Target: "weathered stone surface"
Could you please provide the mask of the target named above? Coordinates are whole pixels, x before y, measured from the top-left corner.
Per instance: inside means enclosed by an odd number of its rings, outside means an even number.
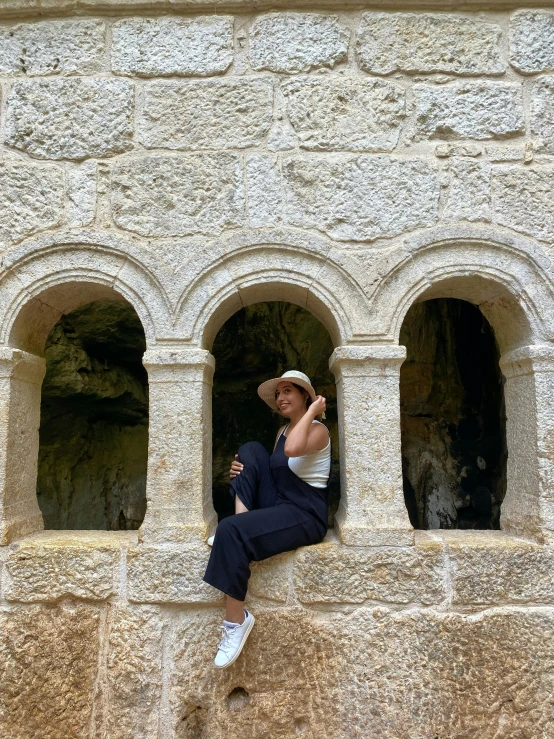
[[[532,133],[540,139],[538,148],[551,154],[554,154],[554,75],[539,78],[533,87],[531,95],[531,119]]]
[[[390,237],[414,228],[433,224],[437,215],[439,188],[436,172],[423,162],[414,160],[398,160],[379,156],[361,155],[356,157],[338,157],[323,159],[315,156],[287,159],[283,164],[283,172],[287,188],[287,214],[292,225],[307,228],[316,228],[339,240],[370,240],[381,237]]]
[[[416,97],[416,129],[419,138],[432,138],[452,139],[467,138],[482,139],[503,138],[523,133],[524,125],[521,90],[519,86],[490,82],[470,83],[458,83],[446,86],[426,85],[413,86]]]
[[[295,593],[300,602],[308,604],[325,603],[363,603],[367,601],[380,601],[384,603],[407,603],[418,602],[427,605],[440,603],[445,597],[443,581],[444,563],[440,545],[430,541],[419,547],[369,547],[359,548],[340,545],[335,542],[299,549],[295,557],[294,576]]]
[[[248,211],[248,223],[254,227],[259,228],[280,225],[283,220],[284,193],[282,180],[278,164],[273,156],[253,154],[247,157],[246,166],[246,196]]]
[[[127,557],[128,579],[128,596],[130,601],[140,603],[217,603],[222,601],[222,594],[202,580],[209,556],[209,548],[185,546],[171,548],[140,545],[134,548],[129,549]]]
[[[79,160],[89,157],[100,157],[111,156],[132,148],[134,97],[133,84],[127,80],[83,78],[16,82],[9,97],[6,131],[6,143],[35,157],[47,159],[70,159]]]
[[[376,13],[372,12],[363,14],[357,36],[357,56],[359,65],[367,72],[386,74],[396,71],[429,73],[434,72],[454,73],[464,75],[501,74],[505,68],[500,52],[501,29],[497,24],[478,21],[463,16],[447,14]]]
[[[240,225],[243,217],[244,199],[242,185],[242,170],[240,158],[233,153],[189,154],[181,157],[155,156],[132,159],[119,163],[113,170],[111,199],[113,216],[116,224],[123,228],[147,236],[177,236],[197,233],[218,234],[225,228]]]
[[[251,563],[251,577],[249,581],[248,592],[248,597],[261,598],[281,602],[286,602],[288,597],[290,588],[291,572],[293,564],[293,553],[285,553],[257,562]]]
[[[405,94],[402,88],[387,82],[362,78],[319,78],[302,76],[282,83],[281,88],[286,99],[289,118],[302,148],[313,150],[389,151],[397,145],[400,130],[400,125],[405,115]]]
[[[51,608],[35,606],[27,609],[5,610],[0,615],[0,686],[0,735],[14,739],[28,739],[39,736],[43,739],[57,739],[61,736],[84,737],[88,735],[98,663],[98,643],[99,611],[86,606]]]
[[[0,243],[6,244],[17,241],[31,234],[59,225],[63,216],[64,189],[63,172],[60,168],[39,166],[19,162],[4,161],[0,166]]]
[[[530,74],[554,70],[554,12],[545,10],[520,10],[512,15],[510,23],[510,63],[519,71]]]
[[[120,547],[124,540],[119,536],[102,532],[63,534],[48,531],[23,540],[9,553],[6,563],[7,580],[6,595],[8,600],[25,602],[50,601],[67,596],[92,600],[102,600],[117,592],[120,554]]]
[[[338,718],[340,665],[345,653],[337,652],[334,630],[326,621],[312,618],[300,608],[265,609],[257,608],[255,626],[237,662],[227,670],[206,670],[206,665],[213,659],[217,646],[221,614],[205,611],[180,615],[176,623],[173,644],[173,670],[170,687],[170,703],[173,713],[171,725],[179,739],[195,736],[270,737],[274,739],[290,739],[296,735],[324,739],[337,739],[344,736]]]
[[[441,539],[448,549],[453,596],[453,604],[458,605],[476,605],[554,604],[554,582],[552,575],[554,564],[554,550],[536,545],[528,541],[511,537],[499,532],[454,532],[442,531],[433,535]]]
[[[490,166],[487,162],[471,159],[459,159],[455,158],[450,163],[449,167],[450,179],[446,204],[443,216],[448,219],[460,219],[473,221],[490,219]]]
[[[110,613],[107,676],[109,695],[107,723],[107,735],[112,739],[149,739],[157,735],[162,685],[163,629],[164,625],[158,609],[150,607],[131,608],[115,607]]]
[[[89,19],[85,20],[51,21],[0,27],[0,74],[24,74],[29,76],[59,74],[87,74],[103,71],[104,40],[105,28],[103,21]]]
[[[360,609],[349,618],[342,618],[335,623],[334,640],[339,652],[350,656],[344,661],[342,691],[339,711],[344,736],[408,739],[434,737],[478,737],[482,739],[500,739],[549,736],[554,726],[551,697],[552,685],[550,666],[554,657],[554,609],[530,609],[524,612],[506,609],[470,616],[422,611],[393,613],[382,609],[368,610]]]
[[[113,29],[112,60],[112,70],[117,74],[137,75],[146,77],[175,75],[190,76],[208,76],[225,72],[233,61],[233,18],[226,16],[217,16],[213,15],[191,19],[167,17],[157,19],[137,18],[124,19],[115,23]]]
[[[289,73],[307,72],[318,67],[333,67],[337,64],[346,60],[350,35],[350,31],[339,23],[336,17],[301,13],[276,13],[261,16],[254,21],[249,35],[249,57],[252,67],[257,70],[269,70],[274,72]]]
[[[554,239],[554,168],[549,165],[534,169],[512,166],[497,166],[492,169],[491,185],[494,220],[500,224],[545,240]]]
[[[68,204],[68,227],[83,227],[88,225],[95,219],[97,192],[97,181],[98,167],[96,162],[89,161],[66,169],[66,177]]]
[[[271,80],[262,78],[197,81],[165,81],[149,83],[146,88],[144,113],[141,122],[141,139],[145,146],[153,148],[188,149],[215,149],[244,148],[261,144],[271,125],[273,109],[273,85]]]

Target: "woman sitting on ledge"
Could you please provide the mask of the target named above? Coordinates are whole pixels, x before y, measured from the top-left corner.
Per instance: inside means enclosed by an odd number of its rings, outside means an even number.
[[[213,547],[203,580],[226,594],[226,613],[222,629],[223,634],[215,659],[216,668],[227,667],[237,659],[254,624],[254,616],[244,608],[250,570],[249,564],[296,548],[320,542],[326,534],[328,517],[327,492],[331,460],[331,447],[328,429],[315,418],[325,412],[326,399],[316,395],[308,377],[299,371],[287,371],[281,377],[265,381],[258,389],[258,394],[270,407],[289,419],[289,423],[279,429],[273,453],[269,454],[259,442],[250,442],[241,446],[231,466],[231,494],[234,498],[236,515],[225,518],[219,523],[215,536],[207,540]]]

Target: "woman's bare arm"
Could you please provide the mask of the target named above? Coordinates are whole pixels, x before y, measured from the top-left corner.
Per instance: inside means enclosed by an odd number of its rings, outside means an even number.
[[[321,396],[317,396],[315,401],[310,405],[307,411],[293,428],[287,434],[284,450],[286,456],[291,457],[297,457],[307,455],[319,450],[325,448],[328,442],[328,432],[325,426],[321,424],[313,424],[314,417],[325,411],[326,404],[325,399]]]

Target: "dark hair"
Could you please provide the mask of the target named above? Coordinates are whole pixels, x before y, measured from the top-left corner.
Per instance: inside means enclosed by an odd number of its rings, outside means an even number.
[[[291,384],[303,393],[307,393],[307,400],[306,407],[310,406],[312,402],[310,395],[307,390],[303,387],[295,383],[291,383]]]

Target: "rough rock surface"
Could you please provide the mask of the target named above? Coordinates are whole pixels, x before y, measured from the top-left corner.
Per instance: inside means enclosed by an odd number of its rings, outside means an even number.
[[[252,154],[247,157],[246,164],[246,198],[248,210],[248,223],[254,227],[261,228],[280,225],[283,221],[284,215],[284,193],[278,164],[274,156]]]
[[[448,170],[450,175],[448,194],[444,212],[445,216],[454,220],[466,220],[471,221],[490,220],[490,163],[476,159],[456,158],[451,159]]]
[[[532,74],[539,72],[554,71],[554,12],[550,10],[521,10],[513,14],[510,23],[510,61],[513,67],[524,73]]]
[[[48,167],[18,162],[5,161],[0,164],[0,241],[3,245],[17,241],[31,234],[59,225],[62,219],[64,191],[63,171],[57,167]]]
[[[405,115],[405,94],[403,88],[380,80],[356,79],[343,77],[336,79],[308,77],[302,76],[282,83],[281,88],[286,99],[288,115],[301,147],[308,150],[335,151],[347,150],[354,151],[390,151],[397,145],[400,130],[400,125]]]
[[[207,16],[190,19],[167,17],[157,19],[137,18],[124,19],[115,23],[113,28],[112,69],[115,73],[148,77],[177,75],[188,76],[207,76],[226,72],[233,59],[233,19],[225,16]]]
[[[356,157],[337,157],[326,159],[316,157],[290,158],[283,163],[283,172],[287,188],[287,215],[293,225],[303,228],[318,228],[337,240],[371,240],[381,237],[389,237],[420,226],[432,225],[437,217],[439,186],[435,171],[424,162],[413,160],[397,160],[380,156],[361,155]]]
[[[43,739],[57,739],[61,736],[87,737],[93,706],[94,686],[98,668],[98,648],[99,610],[86,606],[73,606],[50,608],[33,605],[30,609],[3,611],[0,615],[1,626],[0,631],[0,723],[2,735],[11,739],[28,739],[39,736]]]
[[[22,74],[30,76],[62,74],[89,74],[102,71],[103,63],[105,26],[101,20],[87,19],[88,20],[51,21],[0,27],[0,74]]]
[[[520,86],[489,82],[471,82],[443,86],[431,85],[414,85],[416,100],[416,130],[419,138],[437,138],[446,139],[469,138],[480,139],[503,138],[523,133],[524,129],[523,109]]]
[[[370,73],[387,74],[397,71],[429,73],[434,72],[453,73],[462,75],[501,74],[505,70],[500,51],[501,28],[496,24],[478,21],[462,16],[446,14],[378,13],[371,12],[363,14],[357,36],[357,58],[362,69]]]
[[[271,125],[273,108],[273,86],[271,80],[260,78],[245,80],[167,81],[150,83],[146,88],[144,109],[141,125],[141,139],[145,146],[152,148],[191,149],[217,149],[244,148],[261,144]]]
[[[547,166],[533,169],[510,166],[504,167],[498,166],[493,168],[491,184],[493,213],[496,222],[544,240],[552,240],[554,236],[554,168]]]
[[[127,80],[87,78],[15,82],[8,101],[8,111],[6,131],[6,144],[36,157],[46,159],[68,159],[79,160],[91,157],[105,157],[124,152],[132,147],[134,99],[133,84]]]
[[[333,67],[337,64],[346,60],[350,35],[350,31],[339,23],[336,17],[301,13],[276,13],[261,16],[253,23],[249,37],[249,57],[252,67],[256,70],[269,70],[274,72],[289,73],[307,72],[320,67]]]
[[[224,229],[242,224],[244,203],[242,184],[242,168],[240,158],[232,153],[207,153],[203,154],[191,154],[178,158],[166,156],[153,156],[123,161],[114,168],[111,197],[113,217],[118,226],[145,236],[175,236],[199,233],[218,234]]]
[[[554,75],[540,77],[533,87],[531,95],[531,108],[532,130],[533,134],[537,136],[542,144],[541,149],[550,154],[554,154]]]
[[[73,227],[81,227],[89,225],[95,218],[96,211],[98,168],[97,163],[93,161],[88,161],[66,169],[66,180],[68,203],[68,226]]]
[[[43,384],[37,493],[47,529],[137,529],[143,519],[146,506],[145,492],[148,436],[148,390],[146,373],[141,363],[145,342],[143,329],[133,309],[126,303],[100,301],[82,307],[62,318],[49,334],[45,351],[47,370]]]

